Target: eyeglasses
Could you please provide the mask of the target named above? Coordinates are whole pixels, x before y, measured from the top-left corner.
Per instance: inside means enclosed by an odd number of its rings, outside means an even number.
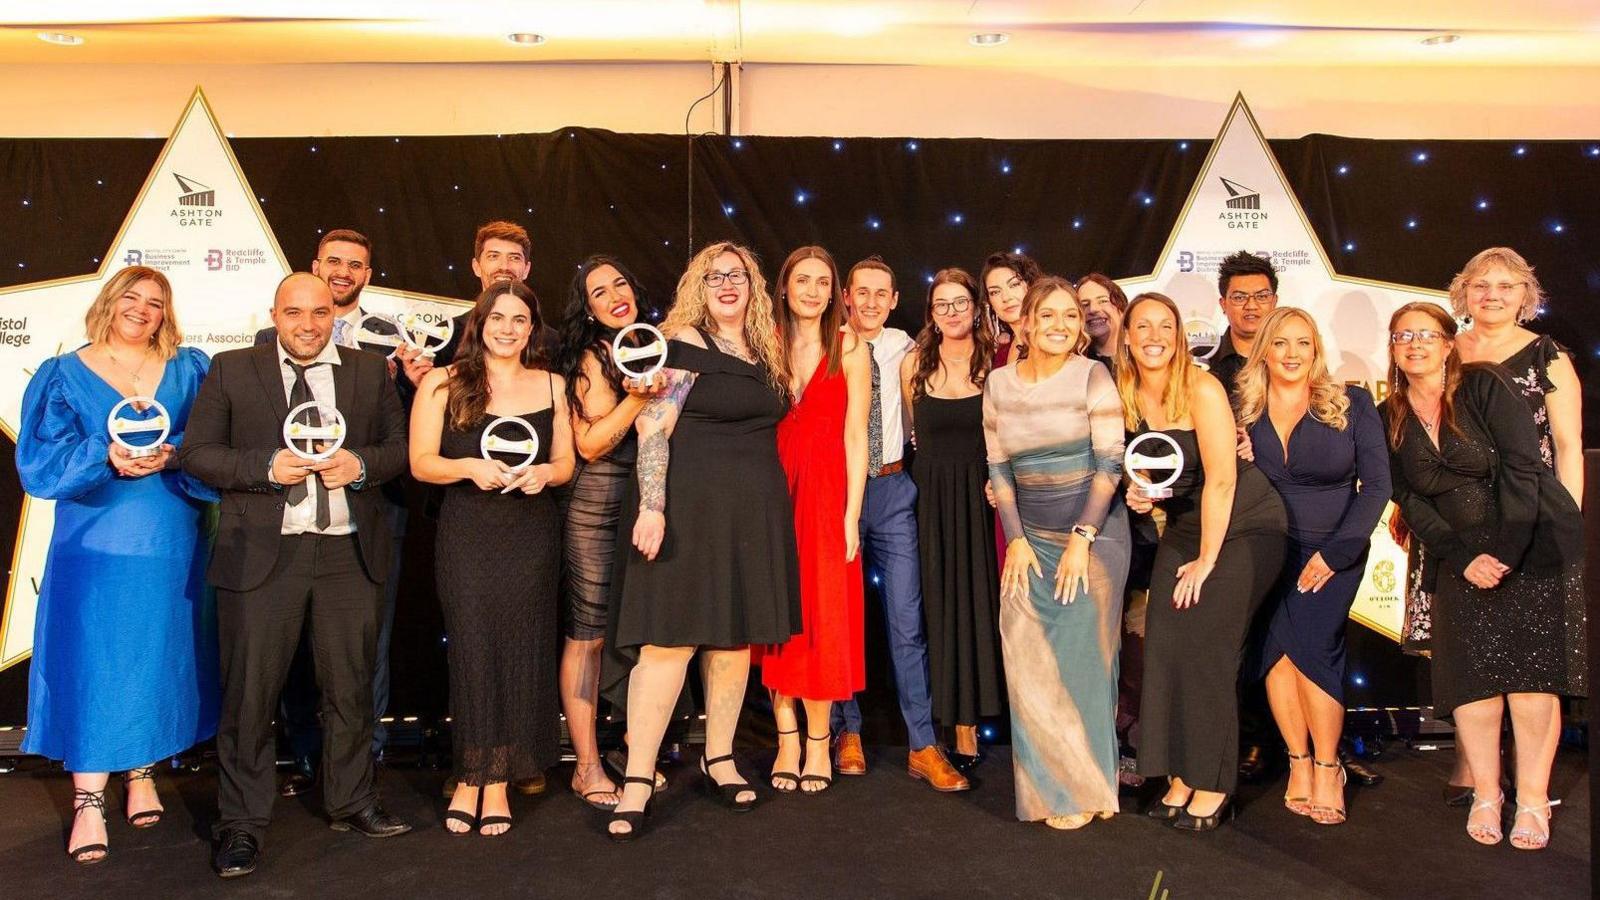
[[[749,279],[748,271],[742,269],[736,269],[728,272],[714,271],[706,273],[703,277],[703,282],[706,286],[715,288],[720,286],[725,282],[736,286],[746,284]]]
[[[965,312],[971,309],[972,305],[970,298],[963,297],[957,299],[942,301],[936,301],[931,304],[932,312],[936,315],[945,315]]]
[[[1253,302],[1258,305],[1265,305],[1274,301],[1276,296],[1275,291],[1267,290],[1248,294],[1241,292],[1235,292],[1227,294],[1225,299],[1233,306],[1242,306],[1249,302]]]
[[[1468,284],[1467,289],[1469,294],[1478,297],[1489,296],[1492,290],[1502,294],[1508,294],[1517,289],[1525,287],[1529,283],[1525,281],[1509,282],[1501,282],[1494,284],[1482,281],[1478,281]]]
[[[1392,332],[1390,336],[1390,343],[1396,345],[1403,345],[1415,342],[1428,345],[1437,343],[1446,336],[1442,331],[1428,329],[1421,329],[1419,330],[1405,330]]]

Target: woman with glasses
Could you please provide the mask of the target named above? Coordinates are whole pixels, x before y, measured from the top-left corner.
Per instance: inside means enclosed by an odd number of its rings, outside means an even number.
[[[1123,431],[1116,383],[1107,368],[1082,354],[1089,342],[1070,281],[1048,276],[1035,281],[1025,296],[1020,322],[1029,348],[1026,358],[992,373],[985,386],[983,418],[990,475],[1009,545],[1001,582],[1001,630],[1010,702],[1017,817],[1066,831],[1118,812],[1118,745],[1115,728],[1117,648],[1123,592],[1129,557],[1127,520],[1117,497],[1123,457]]]
[[[1342,384],[1331,377],[1315,322],[1305,310],[1281,306],[1266,318],[1238,379],[1238,422],[1246,430],[1256,465],[1279,492],[1289,516],[1289,552],[1283,576],[1267,601],[1266,631],[1252,677],[1265,679],[1269,704],[1288,751],[1290,770],[1285,807],[1324,826],[1345,821],[1344,773],[1337,754],[1345,716],[1343,697],[1345,626],[1365,569],[1371,535],[1391,495],[1388,452],[1375,404],[1366,389]]]
[[[737,770],[731,747],[748,679],[751,644],[783,644],[802,629],[793,509],[777,445],[777,426],[789,409],[788,367],[772,300],[750,250],[727,242],[716,242],[696,253],[677,285],[675,301],[662,329],[670,341],[665,393],[650,402],[637,420],[639,446],[635,480],[624,499],[619,533],[629,535],[632,549],[616,556],[609,616],[610,646],[637,658],[628,683],[629,749],[621,799],[607,828],[613,840],[630,841],[641,833],[660,743],[683,686],[688,663],[699,652],[705,693],[705,754],[698,766],[709,794],[736,812],[750,811],[758,796]]]
[[[1540,437],[1511,373],[1498,366],[1460,363],[1455,320],[1439,305],[1419,301],[1399,308],[1390,321],[1392,363],[1385,412],[1395,497],[1411,530],[1426,548],[1435,573],[1437,594],[1432,634],[1434,707],[1453,718],[1475,792],[1466,827],[1472,840],[1493,845],[1502,839],[1500,733],[1508,710],[1516,747],[1516,807],[1510,841],[1516,849],[1541,850],[1549,841],[1551,807],[1547,786],[1557,744],[1560,695],[1585,696],[1586,648],[1582,564],[1582,521],[1576,502],[1541,456]]]
[[[977,284],[966,271],[950,267],[936,273],[930,286],[925,325],[901,365],[900,380],[904,408],[912,411],[915,451],[911,473],[917,488],[917,521],[923,603],[935,721],[954,728],[955,765],[969,771],[978,761],[978,720],[1002,713],[1004,688],[998,625],[999,607],[994,515],[983,496],[987,478],[983,425],[983,387],[990,372],[995,343],[989,320],[979,305]]]

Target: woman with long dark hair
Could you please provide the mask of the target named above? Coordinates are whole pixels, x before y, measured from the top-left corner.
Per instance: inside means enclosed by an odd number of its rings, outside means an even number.
[[[1424,545],[1437,582],[1432,638],[1434,707],[1453,717],[1474,790],[1466,831],[1476,842],[1494,845],[1502,839],[1500,735],[1508,711],[1516,748],[1516,809],[1510,841],[1517,849],[1536,850],[1547,846],[1550,830],[1549,776],[1557,746],[1560,695],[1585,696],[1586,648],[1581,514],[1573,497],[1541,457],[1539,433],[1509,372],[1495,364],[1460,364],[1456,321],[1437,303],[1419,302],[1403,306],[1390,318],[1391,369],[1384,407],[1396,499],[1412,532]]]
[[[994,515],[984,498],[988,479],[983,427],[983,388],[993,364],[995,338],[975,281],[961,268],[946,268],[936,273],[930,286],[924,327],[916,338],[916,348],[903,359],[900,374],[904,408],[911,410],[916,451],[912,461],[912,476],[917,488],[917,520],[922,592],[935,722],[954,728],[956,765],[970,769],[979,757],[977,730],[981,718],[1001,715],[1005,688],[1000,646],[998,580]]]
[[[563,380],[548,369],[536,338],[542,326],[537,298],[523,283],[513,282],[487,288],[473,305],[455,361],[424,376],[413,405],[410,432],[411,469],[418,481],[446,486],[435,547],[438,590],[447,629],[455,788],[444,823],[452,834],[501,835],[511,828],[507,783],[542,774],[559,756],[555,660],[562,525],[552,488],[572,478],[572,439]],[[501,417],[519,419],[537,438],[536,455],[529,464],[483,452],[484,430]]]
[[[833,703],[847,701],[865,686],[863,584],[859,551],[859,523],[866,478],[871,375],[866,342],[844,329],[843,297],[836,264],[824,248],[809,245],[793,251],[780,269],[777,319],[785,347],[792,405],[777,429],[778,453],[786,475],[794,512],[803,630],[780,645],[753,648],[752,661],[762,667],[762,682],[771,692],[779,745],[770,784],[779,792],[814,794],[831,786],[830,723]],[[804,765],[802,769],[796,700],[804,707],[806,722]]]
[[[988,256],[981,270],[978,283],[988,304],[990,314],[993,318],[996,340],[994,367],[1004,366],[1016,356],[1020,338],[1015,331],[1020,320],[1022,303],[1028,288],[1044,274],[1037,263],[1025,254],[1009,251],[999,251]]]
[[[637,455],[634,421],[665,380],[659,373],[648,381],[625,377],[613,359],[613,343],[619,330],[653,316],[636,279],[617,258],[596,254],[580,264],[571,285],[554,366],[566,381],[566,399],[579,464],[569,496],[564,535],[563,642],[559,681],[562,703],[576,760],[571,789],[592,806],[606,811],[617,804],[616,787],[601,764],[595,724],[601,654],[606,626],[606,609],[622,498]]]

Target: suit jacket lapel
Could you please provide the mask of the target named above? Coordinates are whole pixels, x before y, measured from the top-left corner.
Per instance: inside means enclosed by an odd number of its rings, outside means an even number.
[[[345,417],[348,427],[351,414],[355,406],[356,395],[356,360],[352,358],[349,348],[338,347],[341,364],[332,367],[335,393],[335,406]]]
[[[271,342],[254,348],[254,360],[256,370],[261,382],[262,389],[279,422],[286,419],[289,411],[278,358],[277,338]]]

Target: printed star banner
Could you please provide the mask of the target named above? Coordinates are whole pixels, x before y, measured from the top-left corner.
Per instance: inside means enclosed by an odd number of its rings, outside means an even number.
[[[1220,307],[1217,277],[1220,260],[1242,249],[1270,259],[1279,275],[1278,306],[1297,306],[1311,312],[1319,327],[1330,371],[1336,379],[1366,387],[1379,402],[1385,397],[1388,360],[1387,327],[1392,311],[1412,301],[1448,302],[1445,292],[1337,275],[1242,96],[1237,96],[1152,274],[1118,281],[1131,299],[1140,292],[1155,291],[1169,295],[1183,312],[1191,346],[1214,345],[1227,324]],[[1387,521],[1394,508],[1391,504],[1374,532],[1366,573],[1350,617],[1398,642],[1404,614],[1405,553],[1389,538]]]
[[[96,273],[0,290],[0,428],[16,439],[24,390],[36,367],[50,356],[73,351],[85,344],[84,316],[102,284],[125,265],[145,265],[162,271],[172,283],[174,309],[186,343],[210,353],[252,345],[257,330],[270,324],[269,313],[276,284],[293,269],[309,269],[310,259],[289,265],[200,89],[195,90]],[[0,670],[31,655],[36,605],[53,523],[53,502],[24,495],[20,525],[8,578],[3,616],[0,620]],[[392,313],[412,310],[428,318],[453,314],[454,301],[370,287],[361,294],[365,310]]]

